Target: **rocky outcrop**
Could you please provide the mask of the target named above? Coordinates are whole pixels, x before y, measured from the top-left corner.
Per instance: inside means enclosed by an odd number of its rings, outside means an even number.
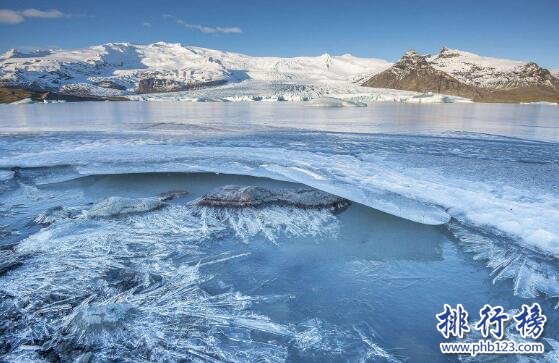
[[[124,91],[127,89],[126,86],[120,84],[116,82],[109,80],[99,80],[101,81],[93,82],[93,84],[99,87],[110,89],[121,90],[119,91]]]
[[[400,60],[387,70],[373,76],[361,84],[364,86],[424,92],[433,92],[469,98],[479,102],[529,102],[540,101],[559,102],[559,79],[548,70],[539,66],[533,62],[526,63],[482,57],[471,53],[443,48],[439,54],[433,56],[427,55],[421,55],[412,50],[407,52]]]
[[[148,77],[139,80],[138,87],[136,93],[140,94],[147,93],[151,93],[174,92],[191,90],[221,85],[226,83],[226,80],[220,80],[204,82],[185,82],[175,79],[164,78]]]
[[[164,201],[168,201],[172,200],[179,199],[186,197],[189,193],[188,191],[182,190],[172,190],[170,191],[164,192],[159,194],[159,196],[160,200]]]
[[[10,103],[19,102],[27,100],[34,102],[40,102],[63,101],[69,102],[92,101],[103,101],[107,100],[116,101],[125,100],[121,97],[106,97],[68,94],[50,91],[37,90],[22,88],[0,87],[0,103]]]
[[[0,103],[11,103],[18,102],[23,100],[42,101],[47,93],[34,92],[26,89],[14,88],[0,87]]]
[[[314,209],[327,208],[331,209],[335,211],[345,209],[350,203],[348,200],[319,190],[310,188],[294,189],[283,189],[273,190],[255,186],[244,186],[228,185],[216,189],[200,198],[195,204],[202,206],[242,208],[251,207],[262,207],[272,205],[286,205],[301,208],[310,208]]]

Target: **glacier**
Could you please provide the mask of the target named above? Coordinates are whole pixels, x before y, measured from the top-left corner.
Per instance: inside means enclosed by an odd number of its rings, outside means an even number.
[[[372,102],[447,103],[456,102],[470,102],[465,98],[406,91],[375,89],[359,86],[360,81],[388,68],[392,63],[381,59],[356,57],[349,54],[334,56],[327,54],[315,57],[254,57],[236,53],[182,45],[177,43],[158,42],[146,45],[127,43],[111,43],[74,50],[51,50],[39,52],[23,53],[12,49],[0,57],[0,84],[10,87],[19,87],[89,97],[121,97],[128,100],[143,101],[230,102],[255,101],[293,101],[300,102],[327,97],[334,99],[341,105],[350,105]],[[21,104],[33,102],[30,98],[14,102]]]

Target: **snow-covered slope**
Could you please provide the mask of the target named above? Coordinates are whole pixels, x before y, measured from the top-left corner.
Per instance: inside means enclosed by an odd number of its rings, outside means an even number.
[[[275,57],[252,57],[240,54],[160,42],[147,45],[138,45],[126,43],[112,43],[76,50],[67,51],[63,50],[24,53],[12,50],[0,57],[0,84],[7,86],[19,86],[39,90],[47,90],[73,94],[111,96],[139,93],[178,91],[249,79],[262,81],[312,83],[350,82],[361,73],[379,72],[390,66],[389,62],[377,59],[358,58],[351,55],[333,56],[326,54],[316,57],[279,58]]]
[[[444,48],[438,54],[428,57],[428,62],[436,69],[444,72],[452,76],[462,82],[469,85],[486,88],[504,89],[522,87],[544,83],[552,87],[551,81],[543,73],[550,73],[533,62],[528,62],[480,56],[476,54],[459,50]]]

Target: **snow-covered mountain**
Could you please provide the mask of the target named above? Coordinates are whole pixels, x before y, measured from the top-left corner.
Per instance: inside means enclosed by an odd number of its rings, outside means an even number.
[[[389,101],[412,102],[456,102],[464,99],[442,95],[451,95],[482,101],[558,101],[559,80],[547,70],[531,63],[483,57],[467,52],[445,48],[437,55],[420,55],[412,51],[407,53],[395,64],[380,59],[355,57],[351,55],[281,58],[277,57],[254,57],[241,54],[171,43],[160,42],[146,45],[123,43],[111,43],[74,50],[46,50],[26,52],[11,50],[0,56],[0,102],[54,99],[76,100],[99,99],[123,99],[152,100],[157,99],[239,101],[250,100],[307,100],[328,97],[340,98],[350,102]],[[368,87],[389,88],[393,90],[372,89]],[[425,94],[433,91],[441,95]]]
[[[535,62],[527,62],[481,56],[471,53],[459,50],[444,48],[439,53],[433,56],[429,57],[428,61],[434,68],[447,73],[464,83],[474,86],[486,88],[507,89],[536,85],[546,85],[550,87],[556,86],[553,82],[549,71],[540,67]]]
[[[559,102],[559,79],[548,70],[539,66],[535,63],[485,57],[459,50],[444,48],[436,55],[421,55],[413,51],[409,51],[396,63],[388,69],[371,77],[362,84],[367,86],[418,91],[429,91],[466,97],[481,101],[516,102],[543,101]]]
[[[350,82],[361,74],[381,71],[391,66],[389,62],[378,59],[357,58],[351,55],[333,56],[326,54],[316,57],[279,58],[275,57],[252,57],[240,54],[170,43],[159,42],[154,44],[142,45],[123,43],[111,43],[82,49],[66,51],[62,50],[25,53],[12,50],[0,57],[0,85],[11,87],[18,87],[39,91],[52,91],[67,94],[90,96],[119,96],[138,93],[181,91],[250,79],[254,80],[275,82],[314,83]]]

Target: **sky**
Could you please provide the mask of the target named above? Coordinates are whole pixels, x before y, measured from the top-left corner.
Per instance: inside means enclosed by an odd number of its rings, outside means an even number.
[[[208,0],[158,1],[130,0],[94,1],[0,0],[0,52],[15,48],[26,50],[33,48],[77,48],[109,42],[130,42],[143,44],[159,41],[166,41],[262,56],[290,56],[350,53],[357,56],[380,58],[395,61],[409,48],[422,53],[436,53],[444,46],[470,51],[483,55],[537,62],[544,67],[559,68],[559,0],[464,0],[460,1],[450,0],[390,0],[283,0]]]

